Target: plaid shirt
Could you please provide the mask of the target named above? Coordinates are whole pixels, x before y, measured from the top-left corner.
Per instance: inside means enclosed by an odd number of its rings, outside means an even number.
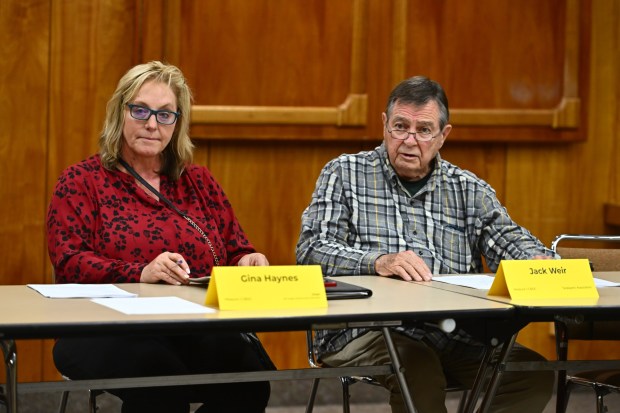
[[[329,162],[319,176],[311,202],[302,215],[302,226],[296,252],[298,264],[320,264],[325,275],[343,275],[376,274],[374,264],[378,256],[411,250],[421,257],[434,274],[483,273],[482,255],[491,271],[495,272],[501,260],[529,259],[536,255],[553,255],[552,251],[548,249],[528,231],[515,223],[498,200],[492,187],[472,173],[459,168],[437,155],[433,171],[427,183],[413,196],[407,192],[389,162],[384,144],[373,150],[352,155],[345,154]],[[423,339],[440,349],[447,349],[454,340],[474,345],[480,345],[462,329],[449,334],[429,325],[423,329],[414,327],[400,327],[395,329],[415,339]],[[366,329],[318,331],[316,335],[318,353],[339,351],[351,340],[367,331]]]

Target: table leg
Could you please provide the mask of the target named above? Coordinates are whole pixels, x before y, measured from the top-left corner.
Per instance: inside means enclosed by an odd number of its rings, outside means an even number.
[[[7,404],[7,413],[17,413],[17,367],[16,348],[14,340],[0,340],[0,346],[3,352],[6,371],[6,394],[5,396]]]
[[[566,325],[563,320],[556,319],[554,323],[556,339],[556,353],[558,361],[566,361],[568,358],[568,334]],[[558,370],[557,373],[556,396],[556,413],[562,413],[566,411],[567,404],[566,395],[566,388],[567,370]]]
[[[480,407],[480,413],[486,413],[489,409],[492,401],[495,394],[504,371],[505,364],[517,338],[517,334],[515,334],[502,346],[499,360],[495,363],[493,375],[488,385],[484,398]]]
[[[474,381],[472,388],[467,397],[463,413],[473,413],[478,399],[483,387],[485,380],[493,366],[491,364],[493,357],[496,352],[497,347],[485,346],[485,348],[478,372]]]
[[[401,366],[397,351],[394,344],[388,327],[383,327],[382,330],[383,334],[393,367],[405,404],[406,409],[410,413],[416,413],[416,411],[409,391],[404,373],[404,368]]]

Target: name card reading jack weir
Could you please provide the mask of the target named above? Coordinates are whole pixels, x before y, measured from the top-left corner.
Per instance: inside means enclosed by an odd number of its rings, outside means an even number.
[[[487,295],[507,296],[513,299],[550,299],[583,298],[598,299],[599,295],[595,285],[588,259],[563,259],[561,260],[505,260],[501,261],[493,283]]]
[[[205,304],[224,310],[284,309],[303,308],[318,308],[327,307],[326,293],[320,265],[299,266],[246,266],[214,267],[211,274],[211,278],[207,291]]]

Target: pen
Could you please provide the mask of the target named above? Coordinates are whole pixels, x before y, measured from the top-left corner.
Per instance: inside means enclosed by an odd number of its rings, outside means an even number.
[[[182,268],[182,266],[181,266],[183,262],[183,260],[182,259],[178,259],[180,260],[176,260],[178,261],[176,262],[178,266]],[[189,267],[186,271],[187,274],[191,274],[190,273]]]

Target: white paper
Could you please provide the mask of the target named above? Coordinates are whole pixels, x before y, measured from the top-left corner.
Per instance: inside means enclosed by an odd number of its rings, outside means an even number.
[[[595,278],[594,279],[595,285],[597,288],[610,287],[615,287],[620,286],[620,283],[613,282],[601,279]]]
[[[433,281],[437,281],[455,285],[463,286],[476,289],[481,289],[486,290],[490,289],[494,279],[494,277],[488,275],[474,274],[468,275],[447,275],[437,276],[433,278]],[[620,286],[620,283],[613,282],[601,279],[594,278],[595,288],[614,287]]]
[[[92,301],[128,315],[170,314],[194,314],[215,313],[215,310],[177,297],[141,297],[132,299],[107,298],[93,299]]]
[[[470,274],[466,275],[451,275],[439,276],[433,277],[432,281],[436,281],[477,289],[482,289],[486,290],[490,289],[494,279],[494,277],[488,275],[476,274]]]
[[[127,292],[111,284],[28,284],[29,287],[35,290],[44,296],[50,298],[97,298],[112,297],[125,298],[136,297],[137,294]]]

